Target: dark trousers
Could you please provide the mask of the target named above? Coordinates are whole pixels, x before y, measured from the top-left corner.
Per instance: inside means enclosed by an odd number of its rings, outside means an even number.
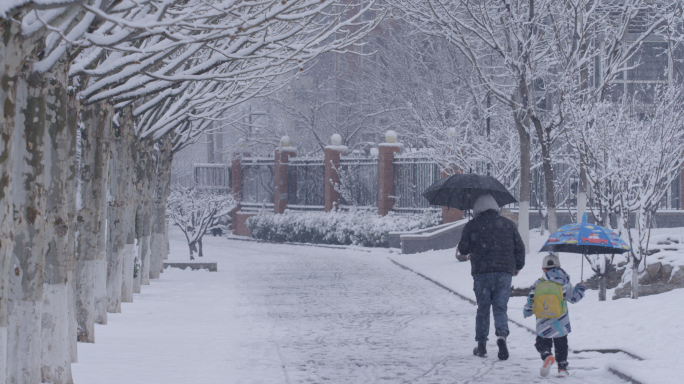
[[[512,276],[509,273],[499,272],[474,275],[474,291],[478,305],[476,317],[476,336],[475,338],[477,342],[487,342],[490,325],[490,306],[493,310],[493,314],[495,326],[495,335],[505,337],[509,335],[507,311],[507,305],[510,296]]]
[[[543,361],[548,355],[551,355],[551,350],[554,345],[555,347],[555,357],[558,362],[566,362],[568,354],[568,343],[567,336],[560,337],[556,338],[543,338],[537,335],[536,339],[535,346],[537,350],[541,355]]]

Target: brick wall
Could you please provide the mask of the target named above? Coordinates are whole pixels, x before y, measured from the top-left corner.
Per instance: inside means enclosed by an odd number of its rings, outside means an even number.
[[[246,213],[248,212],[238,211],[233,214],[232,228],[233,234],[240,236],[251,236],[251,233],[246,224],[248,218],[257,215],[253,212]]]

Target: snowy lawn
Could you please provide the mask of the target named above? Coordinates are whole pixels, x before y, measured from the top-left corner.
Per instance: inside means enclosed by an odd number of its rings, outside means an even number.
[[[141,383],[150,384],[222,383],[426,383],[617,383],[622,382],[606,370],[607,363],[630,362],[626,356],[604,356],[594,353],[571,356],[572,375],[568,378],[539,378],[538,371],[541,361],[532,345],[532,335],[512,324],[509,340],[511,359],[502,362],[497,359],[494,339],[489,342],[489,358],[473,357],[475,307],[443,289],[391,263],[387,249],[353,250],[259,243],[208,237],[204,241],[205,258],[218,260],[218,272],[167,270],[129,304],[123,304],[122,314],[109,314],[109,325],[96,327],[96,344],[79,344],[79,363],[73,365],[75,384]],[[448,277],[471,278],[446,252],[433,253],[402,258],[426,269],[448,265]],[[186,260],[186,247],[179,232],[172,229],[170,259]]]
[[[684,359],[680,349],[684,342],[684,334],[681,325],[684,310],[681,305],[684,301],[684,289],[677,289],[660,295],[642,297],[637,300],[627,299],[611,300],[613,290],[608,290],[606,302],[599,302],[597,290],[588,290],[586,298],[574,305],[568,304],[573,332],[569,336],[569,347],[574,350],[619,348],[646,359],[641,362],[629,359],[612,360],[606,364],[625,373],[644,383],[682,383],[684,379],[681,369]],[[474,300],[469,262],[458,262],[454,256],[455,249],[410,255],[391,255],[393,259]],[[533,252],[527,256],[525,268],[513,280],[514,287],[529,287],[541,274],[541,262],[546,253]],[[574,285],[580,281],[582,259],[579,254],[560,253],[561,266],[570,274]],[[535,323],[532,318],[524,319],[521,313],[526,297],[512,297],[509,303],[509,318],[534,329]],[[682,228],[652,230],[656,239],[669,237],[677,239],[682,237]],[[679,265],[684,264],[684,254],[670,251],[648,258],[647,262],[656,262],[660,256],[673,260]],[[532,230],[531,235],[531,250],[539,250],[548,236],[540,236],[538,230]],[[584,267],[584,279],[591,277],[593,273],[585,260]],[[572,369],[574,359],[587,354],[571,354],[569,358]],[[530,334],[528,343],[534,343],[534,336]]]

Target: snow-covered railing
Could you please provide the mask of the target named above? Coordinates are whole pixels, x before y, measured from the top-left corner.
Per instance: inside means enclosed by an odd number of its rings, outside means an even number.
[[[322,211],[324,207],[324,162],[322,158],[290,158],[288,164],[288,193],[287,200],[289,209],[304,210],[317,210],[319,206]]]
[[[326,208],[325,207],[324,205],[302,205],[288,204],[287,207],[288,210],[297,211],[322,211]]]
[[[229,164],[210,164],[200,163],[193,166],[193,178],[194,186],[201,189],[212,190],[230,190],[232,186],[232,172]]]
[[[437,210],[441,208],[430,206],[420,194],[443,176],[440,165],[424,153],[410,152],[395,155],[393,163],[393,174],[394,191],[390,197],[394,200],[393,210],[402,213],[415,213],[427,210]],[[378,207],[378,157],[346,156],[341,158],[339,164],[340,184],[337,188],[340,193],[339,208],[353,207],[370,209]],[[325,164],[323,158],[293,158],[288,161],[287,180],[288,186],[287,203],[288,209],[303,211],[324,209]],[[240,182],[243,206],[256,207],[272,206],[274,201],[274,160],[269,158],[244,157],[242,161],[242,178]],[[194,164],[192,174],[192,185],[204,189],[230,191],[234,186],[230,164]],[[558,210],[576,210],[578,178],[571,165],[563,163],[554,164],[555,188],[555,200]],[[659,204],[658,210],[682,210],[682,181],[679,173]],[[530,208],[535,211],[545,204],[544,178],[540,168],[533,168],[531,176]],[[485,160],[473,162],[475,168],[473,172],[484,174],[488,172]],[[514,185],[512,192],[519,199],[519,185]],[[588,203],[592,205],[592,192],[588,190]],[[518,204],[512,204],[509,208],[516,209]]]
[[[396,156],[393,164],[394,172],[394,209],[409,212],[419,210],[425,210],[431,208],[426,199],[421,196],[421,193],[434,183],[442,178],[442,172],[440,167],[434,160],[425,157],[403,156]]]
[[[378,159],[366,157],[341,157],[339,165],[340,181],[340,196],[341,200],[340,205],[345,205],[361,207],[377,208],[378,200]]]
[[[246,203],[269,204],[273,205],[274,199],[274,159],[268,158],[250,158],[246,157],[241,160],[242,173],[241,188],[241,202]]]
[[[270,211],[272,212],[274,207],[274,203],[269,203],[263,202],[265,203],[246,202],[242,202],[241,201],[240,206],[241,211],[252,212],[256,212],[264,210]]]

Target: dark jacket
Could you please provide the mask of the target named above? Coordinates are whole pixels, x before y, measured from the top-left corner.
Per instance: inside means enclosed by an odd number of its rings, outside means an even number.
[[[514,223],[508,219],[501,217],[495,210],[488,210],[481,213],[475,218],[467,223],[464,227],[458,247],[460,253],[464,255],[470,254],[472,275],[496,272],[505,272],[515,276],[515,270],[521,270],[525,263],[525,250],[523,241]]]

